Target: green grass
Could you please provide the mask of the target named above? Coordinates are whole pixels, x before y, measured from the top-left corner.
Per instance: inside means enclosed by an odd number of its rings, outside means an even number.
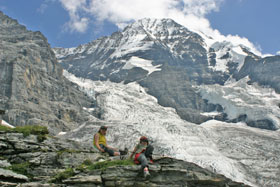
[[[12,165],[6,168],[13,171],[16,173],[24,175],[28,177],[28,178],[32,178],[34,176],[32,175],[27,171],[29,170],[31,165],[30,164],[29,162],[23,162],[25,163],[15,164]]]
[[[40,143],[46,139],[46,134],[47,136],[49,132],[47,128],[47,127],[36,125],[27,125],[25,126],[18,126],[14,128],[9,128],[4,126],[0,126],[0,131],[20,133],[22,133],[25,137],[31,135],[29,134],[37,135],[37,138]]]
[[[11,128],[9,128],[5,126],[0,125],[0,131],[9,131],[13,129]]]
[[[94,170],[99,169],[104,170],[109,167],[114,166],[121,166],[130,165],[134,165],[133,161],[129,159],[127,160],[120,160],[106,161],[94,163],[90,165],[87,166],[87,169],[90,170]]]

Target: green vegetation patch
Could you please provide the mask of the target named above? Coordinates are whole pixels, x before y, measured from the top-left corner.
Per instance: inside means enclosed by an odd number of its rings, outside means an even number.
[[[19,126],[13,129],[17,132],[22,133],[23,133],[24,136],[27,136],[31,134],[36,135],[47,135],[49,133],[47,127],[36,125],[28,125],[24,126]]]
[[[30,168],[31,166],[29,162],[23,162],[25,163],[15,164],[12,165],[6,168],[13,171],[16,173],[24,175],[28,177],[28,178],[32,178],[34,176],[28,172],[30,171],[28,170],[32,169]]]
[[[10,132],[21,133],[25,136],[25,137],[31,135],[29,134],[37,135],[37,138],[39,142],[41,142],[45,140],[47,135],[49,134],[47,127],[36,125],[28,125],[24,126],[18,126],[14,128],[9,128],[4,126],[0,126],[0,131]]]
[[[109,167],[114,166],[119,166],[130,165],[134,165],[134,162],[132,160],[128,159],[129,160],[120,160],[106,161],[94,163],[90,165],[87,166],[87,169],[90,170],[94,170],[99,169],[103,170]]]
[[[134,162],[132,160],[128,159],[129,160],[119,160],[107,161],[97,162],[93,163],[92,161],[88,160],[86,160],[80,165],[76,168],[77,170],[82,172],[96,170],[101,169],[99,170],[104,170],[108,168],[108,167],[115,166],[121,166],[130,165],[134,165]]]
[[[4,132],[12,130],[12,128],[9,128],[5,126],[0,125],[0,131],[6,131]]]

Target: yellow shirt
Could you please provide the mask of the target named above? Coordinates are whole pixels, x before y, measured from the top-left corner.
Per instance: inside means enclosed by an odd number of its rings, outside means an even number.
[[[99,136],[98,144],[103,144],[101,145],[107,146],[106,137],[100,133],[99,132],[97,133]],[[96,148],[95,139],[94,137],[93,143]]]

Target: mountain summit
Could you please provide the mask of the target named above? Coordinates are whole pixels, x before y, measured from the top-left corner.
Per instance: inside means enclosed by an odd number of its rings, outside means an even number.
[[[193,32],[170,19],[150,19],[146,18],[138,21],[129,25],[121,32],[117,32],[108,37],[103,37],[87,44],[72,48],[67,49],[61,48],[55,48],[54,50],[59,61],[64,68],[77,76],[94,80],[110,80],[114,82],[137,82],[148,90],[148,93],[156,97],[162,106],[171,107],[175,108],[182,119],[199,124],[210,119],[216,119],[224,121],[244,121],[251,126],[269,129],[278,129],[278,121],[273,119],[267,115],[262,118],[255,119],[247,113],[238,113],[232,116],[226,112],[226,106],[220,102],[213,102],[208,98],[203,97],[198,88],[201,85],[223,85],[249,77],[247,81],[248,85],[255,84],[273,88],[280,94],[279,74],[280,66],[280,56],[274,56],[263,58],[252,53],[246,46],[240,45],[234,45],[228,41],[219,42]],[[204,114],[215,111],[218,115],[210,116]]]

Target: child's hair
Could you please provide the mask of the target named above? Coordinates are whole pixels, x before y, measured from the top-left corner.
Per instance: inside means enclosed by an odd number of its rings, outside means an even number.
[[[140,142],[147,142],[148,145],[149,143],[148,138],[144,136],[143,135],[140,139]]]
[[[100,133],[101,130],[107,130],[108,127],[106,126],[101,126],[98,132]]]

